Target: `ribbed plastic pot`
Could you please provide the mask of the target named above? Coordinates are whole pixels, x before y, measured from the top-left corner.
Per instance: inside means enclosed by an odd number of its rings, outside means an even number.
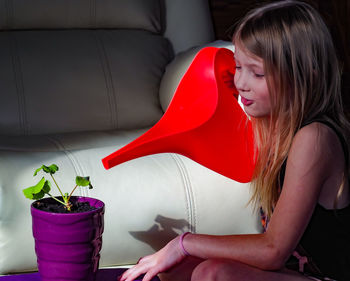
[[[100,252],[102,245],[102,235],[104,228],[104,213],[105,207],[103,202],[99,200],[87,197],[80,197],[76,196],[71,198],[72,201],[88,202],[97,209],[90,211],[79,213],[53,213],[40,210],[35,207],[35,201],[31,206],[33,236],[35,240],[35,250],[37,257],[38,269],[42,281],[73,281],[77,280],[94,281],[99,266]],[[40,199],[40,201],[54,200],[50,198]]]

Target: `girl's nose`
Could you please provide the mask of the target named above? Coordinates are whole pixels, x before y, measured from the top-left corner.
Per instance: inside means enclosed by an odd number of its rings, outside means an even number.
[[[242,70],[238,71],[236,71],[234,81],[236,87],[238,91],[244,92],[242,91],[247,91],[249,90],[247,81],[246,76]]]

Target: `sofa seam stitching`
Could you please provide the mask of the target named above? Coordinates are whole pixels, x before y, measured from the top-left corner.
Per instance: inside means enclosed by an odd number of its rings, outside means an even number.
[[[27,116],[26,104],[24,92],[23,74],[21,66],[21,62],[18,50],[18,45],[16,39],[13,34],[9,33],[9,37],[11,49],[11,53],[13,69],[17,96],[18,102],[19,111],[19,115],[20,131],[21,129],[24,135],[28,135],[29,131]]]
[[[169,155],[171,155],[175,162],[180,172],[181,177],[184,184],[187,211],[188,213],[189,226],[189,230],[194,233],[196,233],[196,208],[194,200],[194,196],[191,182],[186,168],[185,167],[184,163],[180,157],[176,154],[172,153]]]
[[[91,28],[96,28],[96,22],[97,24],[96,15],[96,0],[90,0],[90,24]]]
[[[7,0],[5,3],[6,7],[7,17],[6,24],[8,29],[12,29],[12,27],[11,27],[14,23],[14,15],[13,0]]]
[[[102,67],[103,73],[105,80],[107,90],[107,94],[109,102],[109,107],[111,118],[111,123],[112,129],[117,129],[118,127],[118,107],[116,99],[115,89],[113,81],[109,63],[108,62],[108,57],[103,43],[97,32],[98,31],[93,31],[93,36],[94,38],[96,43],[99,56]]]
[[[184,194],[186,205],[187,218],[189,226],[190,228],[192,224],[191,204],[191,203],[189,199],[187,184],[183,171],[181,164],[176,154],[170,153],[172,154],[170,154],[174,161],[180,173],[181,178],[184,188],[185,194]]]

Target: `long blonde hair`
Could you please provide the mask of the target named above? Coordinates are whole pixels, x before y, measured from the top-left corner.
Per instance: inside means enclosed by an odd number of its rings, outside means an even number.
[[[296,1],[280,1],[252,10],[238,25],[233,38],[233,43],[243,47],[255,56],[263,59],[265,75],[270,95],[272,111],[269,117],[252,119],[258,153],[256,166],[252,182],[253,192],[251,200],[257,206],[261,206],[267,216],[271,216],[275,205],[278,199],[281,186],[279,174],[289,152],[294,136],[304,123],[321,116],[327,119],[342,135],[349,135],[349,124],[344,115],[341,97],[340,82],[340,72],[336,54],[330,33],[319,14],[308,4]]]

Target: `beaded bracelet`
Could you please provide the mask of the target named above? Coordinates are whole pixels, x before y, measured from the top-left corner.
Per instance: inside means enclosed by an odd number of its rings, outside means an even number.
[[[186,232],[184,233],[180,236],[179,242],[180,246],[180,247],[185,255],[188,256],[190,255],[186,250],[184,247],[183,242],[184,237],[191,232]]]

